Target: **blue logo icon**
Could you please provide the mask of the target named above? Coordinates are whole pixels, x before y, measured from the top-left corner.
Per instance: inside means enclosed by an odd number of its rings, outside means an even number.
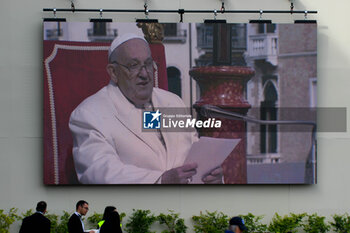
[[[143,128],[146,129],[160,129],[161,125],[161,114],[158,109],[156,112],[152,111],[147,111],[143,112]]]

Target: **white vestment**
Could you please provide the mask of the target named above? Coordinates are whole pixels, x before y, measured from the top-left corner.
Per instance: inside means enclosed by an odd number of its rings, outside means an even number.
[[[165,147],[155,132],[142,132],[142,110],[137,108],[127,100],[115,83],[111,83],[93,95],[84,100],[71,114],[69,125],[73,135],[73,156],[78,179],[81,183],[88,184],[147,184],[156,183],[164,172],[172,168],[182,166],[193,142],[197,139],[194,133],[184,132],[161,132],[165,143]],[[152,95],[152,102],[155,109],[167,107],[177,107],[184,108],[185,106],[182,100],[177,96],[169,92],[154,87]]]

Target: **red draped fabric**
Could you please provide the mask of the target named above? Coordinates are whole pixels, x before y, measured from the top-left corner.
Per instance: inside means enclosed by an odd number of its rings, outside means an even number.
[[[73,184],[77,182],[72,156],[72,137],[68,125],[70,114],[85,98],[95,93],[109,82],[109,77],[106,71],[108,48],[110,43],[77,42],[55,41],[44,41],[44,184]],[[158,79],[159,87],[167,90],[166,66],[165,60],[164,47],[151,45],[152,55],[158,66]]]

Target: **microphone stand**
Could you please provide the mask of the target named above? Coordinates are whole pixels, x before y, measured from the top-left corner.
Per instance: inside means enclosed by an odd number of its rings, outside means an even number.
[[[208,118],[213,118],[215,117],[228,119],[233,120],[239,120],[243,121],[257,124],[262,125],[308,125],[312,126],[311,142],[311,146],[309,154],[307,160],[306,159],[305,175],[304,179],[305,183],[317,184],[316,183],[316,147],[317,143],[316,138],[316,122],[312,121],[292,120],[261,120],[243,115],[233,112],[228,111],[218,107],[211,105],[203,105],[200,110],[200,114]],[[312,176],[310,181],[310,175]]]

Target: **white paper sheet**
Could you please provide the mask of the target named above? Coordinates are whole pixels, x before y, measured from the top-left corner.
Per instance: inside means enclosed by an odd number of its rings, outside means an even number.
[[[184,164],[196,162],[198,164],[197,173],[198,174],[194,175],[191,183],[198,184],[202,184],[202,177],[209,173],[216,168],[220,166],[227,157],[233,150],[237,145],[241,139],[229,139],[206,137],[200,137],[199,141],[195,142],[192,146]]]
[[[83,232],[89,233],[87,232],[94,231],[95,233],[99,233],[99,229],[91,229],[90,230],[86,230]]]

